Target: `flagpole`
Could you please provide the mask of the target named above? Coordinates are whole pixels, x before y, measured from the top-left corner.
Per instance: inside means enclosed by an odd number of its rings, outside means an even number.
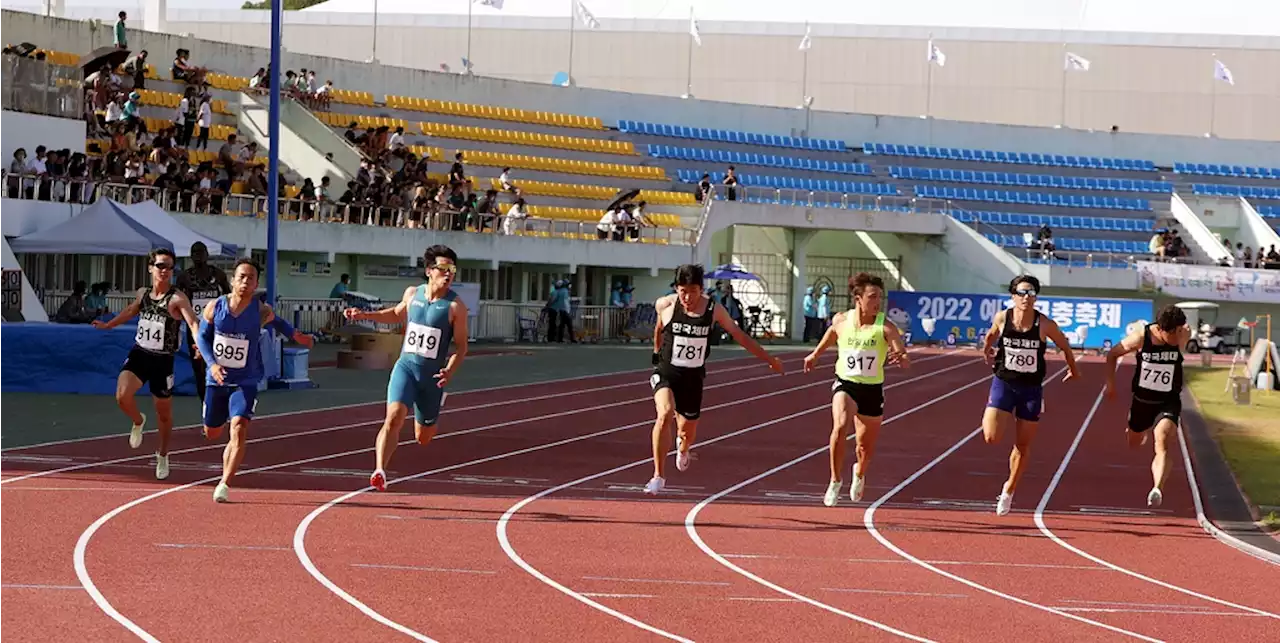
[[[1061,105],[1060,126],[1066,129],[1067,95],[1067,76],[1068,72],[1067,49],[1067,44],[1064,39],[1063,46],[1063,54],[1061,58],[1061,63],[1063,68],[1062,73],[1061,94]]]
[[[686,97],[692,97],[692,55],[694,42],[692,28],[689,28],[687,60],[687,74]],[[690,19],[690,25],[693,25],[694,13],[692,3],[689,11]]]
[[[806,105],[808,96],[807,89],[807,74],[809,47],[805,47],[803,52],[802,75],[802,105]],[[809,38],[809,23],[806,21],[806,33],[805,38]]]
[[[569,0],[570,6],[570,25],[568,63],[568,84],[573,87],[573,55],[575,34],[576,10],[575,0]]]
[[[473,63],[471,55],[472,16],[474,0],[468,0],[468,16],[467,39],[467,49],[466,64],[464,64],[464,73],[469,73],[471,67]]]
[[[1216,53],[1213,54],[1214,68],[1213,75],[1211,79],[1211,99],[1210,124],[1208,132],[1210,137],[1214,136],[1214,131],[1216,123],[1216,97],[1217,93],[1216,89],[1218,80],[1217,75],[1217,62]]]
[[[378,26],[378,0],[374,0],[373,9],[372,53],[371,60],[373,62],[377,62],[377,48]]]

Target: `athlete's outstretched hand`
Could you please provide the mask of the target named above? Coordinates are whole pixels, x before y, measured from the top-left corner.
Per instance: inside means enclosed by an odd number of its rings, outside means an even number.
[[[906,351],[900,352],[892,351],[889,353],[888,362],[890,364],[897,365],[901,368],[909,368],[910,364],[910,359]]]
[[[1061,381],[1064,383],[1066,383],[1076,378],[1077,376],[1076,372],[1072,369],[1068,369],[1067,373],[1063,377]]]
[[[1113,380],[1109,378],[1105,386],[1104,390],[1104,394],[1107,399],[1114,399],[1115,395],[1115,385]]]
[[[447,368],[441,370],[433,377],[437,379],[437,387],[442,388],[446,386],[451,376],[451,374]]]
[[[96,319],[91,322],[92,326],[97,329],[107,329],[108,327],[106,323],[100,320]]]
[[[983,354],[983,358],[987,366],[992,367],[994,366],[994,359],[997,351],[996,347],[993,345],[985,347]]]
[[[350,321],[356,321],[360,319],[360,316],[363,311],[361,309],[353,307],[349,307],[344,310],[343,314],[346,319]]]
[[[296,342],[308,348],[309,349],[313,347],[314,341],[311,336],[299,330],[295,330],[292,339]]]
[[[803,361],[803,373],[809,373],[814,367],[818,358],[814,353],[809,353],[811,354],[806,355]]]
[[[774,356],[770,356],[769,361],[770,369],[779,374],[783,374],[785,371],[784,366],[780,359]]]

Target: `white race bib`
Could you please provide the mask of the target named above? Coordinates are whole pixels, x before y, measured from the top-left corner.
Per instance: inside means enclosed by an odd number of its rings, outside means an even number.
[[[1173,384],[1175,365],[1166,363],[1153,363],[1144,361],[1141,365],[1139,384],[1140,388],[1147,390],[1166,393],[1171,392]]]
[[[1005,363],[1005,368],[1010,371],[1021,373],[1033,373],[1037,372],[1038,366],[1038,349],[1032,348],[1010,347],[1004,347]]]
[[[216,363],[226,368],[245,368],[250,340],[231,337],[216,333],[213,344],[214,358]]]
[[[412,322],[409,322],[406,331],[402,351],[427,359],[433,359],[438,357],[442,333],[440,329]]]
[[[708,338],[702,337],[695,338],[677,335],[673,336],[671,365],[679,367],[692,368],[703,367],[706,358]]]
[[[165,325],[163,321],[143,317],[139,317],[135,339],[138,346],[146,350],[153,351],[162,351],[164,348],[165,330]]]
[[[845,353],[843,357],[846,375],[857,377],[878,377],[881,370],[878,351],[872,350],[853,350]]]
[[[192,300],[192,306],[198,317],[203,314],[202,312],[209,302],[213,301],[215,298],[200,298]]]

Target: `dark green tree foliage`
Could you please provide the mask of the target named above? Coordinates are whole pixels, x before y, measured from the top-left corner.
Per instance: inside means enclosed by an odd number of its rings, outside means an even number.
[[[283,5],[284,10],[289,11],[294,11],[304,9],[319,4],[326,0],[284,0]],[[247,1],[242,5],[242,9],[251,10],[269,10],[271,7],[271,0],[262,0],[258,2]]]

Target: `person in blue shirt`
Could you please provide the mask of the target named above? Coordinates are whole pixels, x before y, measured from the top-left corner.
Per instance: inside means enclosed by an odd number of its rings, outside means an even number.
[[[820,292],[817,302],[817,312],[820,322],[820,326],[817,330],[817,336],[821,337],[825,332],[831,317],[830,299],[829,294],[831,290],[830,285],[823,285]]]
[[[570,342],[577,343],[576,337],[573,332],[569,282],[565,280],[558,280],[555,284],[546,305],[551,315],[548,333],[548,341],[563,343],[567,334]]]
[[[803,341],[806,343],[812,339],[821,337],[822,333],[819,331],[820,325],[815,296],[814,295],[814,287],[810,286],[806,288],[803,304],[804,325],[803,336]]]
[[[467,308],[450,287],[457,273],[457,254],[447,246],[435,245],[426,249],[424,255],[427,283],[406,288],[400,302],[390,308],[369,312],[349,307],[344,314],[351,321],[368,320],[380,323],[405,325],[405,335],[400,356],[394,366],[388,383],[386,418],[376,440],[376,465],[369,484],[378,491],[385,491],[387,483],[386,469],[398,444],[400,432],[411,405],[415,412],[415,437],[418,444],[426,446],[435,434],[438,417],[446,396],[445,388],[465,358],[468,348]],[[454,354],[449,355],[449,343],[454,345]]]
[[[345,296],[349,289],[350,283],[350,274],[344,273],[340,276],[340,280],[333,287],[329,295],[329,299],[344,299]]]
[[[257,395],[264,373],[261,351],[261,328],[270,327],[308,348],[314,343],[309,336],[292,328],[286,321],[274,315],[272,308],[255,296],[261,270],[253,260],[245,258],[235,264],[231,281],[231,292],[216,298],[204,306],[196,339],[197,347],[208,363],[207,378],[203,412],[204,435],[211,440],[218,439],[229,422],[230,434],[223,458],[223,475],[213,494],[214,501],[222,503],[228,501],[230,482],[243,461],[248,430],[256,409]]]

